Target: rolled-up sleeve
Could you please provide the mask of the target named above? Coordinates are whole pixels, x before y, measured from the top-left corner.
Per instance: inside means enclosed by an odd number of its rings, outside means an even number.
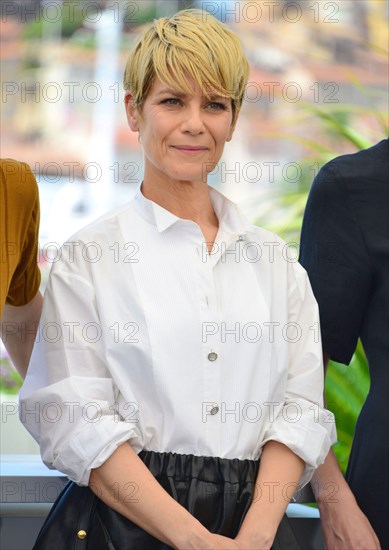
[[[283,402],[275,411],[274,418],[270,419],[269,427],[265,434],[263,445],[270,440],[279,441],[288,447],[305,462],[306,466],[300,481],[301,487],[309,482],[316,468],[323,463],[332,444],[336,442],[335,420],[332,413],[323,408],[323,397],[324,377],[318,308],[306,272],[299,263],[292,263],[288,266],[290,283],[287,327],[282,334],[288,343],[288,374],[283,393]]]
[[[123,421],[118,413],[115,401],[117,390],[105,359],[104,347],[105,332],[100,323],[93,286],[86,276],[81,265],[59,263],[53,266],[45,296],[44,305],[39,331],[26,379],[20,393],[20,419],[40,445],[42,459],[48,467],[62,471],[74,482],[87,486],[91,469],[101,466],[120,444],[131,439],[137,429],[135,424]]]

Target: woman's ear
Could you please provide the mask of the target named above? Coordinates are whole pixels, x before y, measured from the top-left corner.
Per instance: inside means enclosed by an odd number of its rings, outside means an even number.
[[[128,123],[131,130],[135,132],[139,132],[138,116],[138,112],[134,103],[133,98],[130,92],[126,90],[124,99],[125,103],[125,106]]]

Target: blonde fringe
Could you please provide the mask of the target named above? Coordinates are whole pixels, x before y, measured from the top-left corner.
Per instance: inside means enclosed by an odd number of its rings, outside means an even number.
[[[188,9],[179,12],[170,18],[161,18],[153,22],[139,37],[129,54],[124,75],[124,89],[130,91],[137,108],[141,109],[155,78],[159,79],[168,86],[188,94],[194,92],[187,84],[188,76],[192,78],[207,97],[215,94],[231,98],[234,115],[241,107],[249,73],[249,65],[237,36],[230,29],[206,12],[195,9]]]

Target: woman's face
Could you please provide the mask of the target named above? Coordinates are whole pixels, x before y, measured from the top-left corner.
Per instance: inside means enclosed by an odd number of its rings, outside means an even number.
[[[188,82],[194,95],[188,95],[172,89],[160,81],[155,79],[140,114],[131,102],[131,96],[126,93],[126,109],[130,128],[139,133],[145,156],[145,178],[158,178],[196,182],[206,182],[206,175],[214,169],[222,154],[225,142],[230,140],[233,134],[236,118],[232,127],[232,112],[231,99],[220,96],[215,96],[209,99],[201,93],[201,89],[190,78]]]

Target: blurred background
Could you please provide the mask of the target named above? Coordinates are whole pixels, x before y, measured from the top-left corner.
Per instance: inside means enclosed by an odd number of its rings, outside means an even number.
[[[140,30],[153,19],[189,7],[202,8],[233,28],[240,37],[251,65],[251,73],[240,120],[232,143],[227,145],[221,161],[208,180],[211,184],[241,205],[253,222],[275,231],[298,247],[302,216],[311,182],[321,166],[333,157],[368,147],[388,136],[388,30],[389,4],[385,0],[289,1],[193,1],[179,0],[93,1],[67,0],[15,1],[1,0],[1,157],[11,157],[28,163],[37,177],[40,192],[41,218],[39,263],[42,271],[42,292],[52,264],[58,256],[60,245],[77,230],[107,210],[129,201],[142,180],[142,157],[136,134],[129,130],[124,113],[122,79],[128,51]],[[346,467],[356,418],[369,388],[369,377],[363,350],[360,343],[350,366],[331,363],[326,389],[328,406],[336,415],[339,441],[335,448],[342,467]],[[39,452],[14,415],[9,415],[2,431],[1,450],[2,454]],[[6,405],[17,400],[20,381],[2,346],[1,367],[1,399]]]

